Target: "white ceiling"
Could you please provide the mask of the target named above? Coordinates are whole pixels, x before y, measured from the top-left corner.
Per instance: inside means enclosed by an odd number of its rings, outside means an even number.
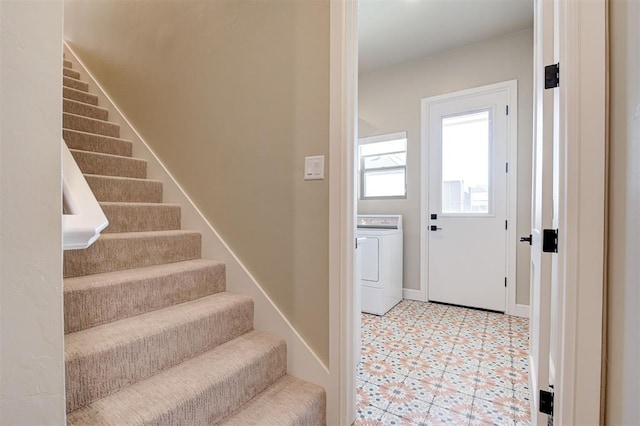
[[[533,23],[533,0],[359,0],[359,73],[363,74],[451,49],[532,27]]]

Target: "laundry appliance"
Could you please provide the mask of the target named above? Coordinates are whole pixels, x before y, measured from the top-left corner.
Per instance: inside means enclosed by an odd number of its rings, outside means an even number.
[[[383,315],[402,300],[403,276],[403,240],[402,215],[359,215],[357,219],[357,238],[367,238],[359,241],[359,246],[361,258],[361,308],[362,312],[378,315]]]

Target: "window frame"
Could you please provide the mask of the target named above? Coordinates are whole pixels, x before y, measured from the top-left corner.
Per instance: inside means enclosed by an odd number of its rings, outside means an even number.
[[[406,157],[408,150],[408,136],[406,131],[391,133],[361,138],[358,141],[358,148],[359,186],[359,200],[380,200],[403,199],[407,199],[407,172]],[[373,172],[388,171],[391,170],[402,170],[404,173],[404,195],[375,196],[365,196],[365,176],[366,172]],[[404,151],[395,151],[382,154],[377,154],[361,155],[361,146],[376,143],[393,141],[402,139],[406,141]],[[405,153],[405,164],[402,166],[391,166],[371,168],[365,168],[365,159],[369,157],[394,154],[400,154]]]

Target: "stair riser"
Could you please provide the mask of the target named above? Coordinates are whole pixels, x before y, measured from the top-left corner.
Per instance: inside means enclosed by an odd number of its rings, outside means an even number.
[[[79,72],[66,67],[63,67],[63,76],[65,77],[69,77],[78,80],[80,80],[80,74]]]
[[[285,375],[262,393],[250,401],[230,416],[224,419],[219,426],[239,426],[267,424],[272,425],[326,426],[326,394],[322,387]]]
[[[143,179],[146,178],[146,161],[125,157],[105,156],[83,151],[74,151],[71,152],[81,171],[86,174],[139,178]]]
[[[74,101],[67,99],[63,99],[63,112],[74,114],[105,121],[108,120],[108,111],[93,105]]]
[[[80,116],[63,113],[63,128],[98,134],[118,138],[120,133],[119,125],[112,123]]]
[[[73,65],[71,61],[67,60],[63,60],[63,67],[69,68],[73,68]]]
[[[252,364],[250,368],[245,368],[223,381],[214,385],[198,398],[197,402],[177,407],[169,413],[158,419],[158,424],[169,424],[171,418],[196,418],[196,424],[209,425],[216,424],[250,400],[286,373],[286,346],[282,345],[267,354],[258,361]]]
[[[203,318],[199,318],[187,324],[179,324],[158,335],[146,336],[131,343],[125,347],[114,347],[107,351],[69,360],[66,363],[67,412],[72,411],[89,403],[110,394],[119,389],[137,382],[167,368],[174,366],[187,359],[200,354],[251,330],[253,325],[253,303],[249,298],[242,303],[238,303],[224,310],[218,310]]]
[[[63,137],[67,145],[71,149],[75,149],[131,157],[132,155],[132,143],[128,141],[115,139],[98,135],[77,132],[63,128]]]
[[[67,87],[63,87],[63,98],[71,99],[77,101],[94,105],[98,105],[98,96],[91,94],[81,91],[71,89]]]
[[[139,205],[101,205],[102,208],[109,222],[109,226],[102,233],[129,232],[155,231],[168,230],[176,230],[181,228],[181,210],[179,206],[169,206],[159,205],[155,206]]]
[[[238,408],[283,376],[286,368],[286,346],[283,340],[277,342],[254,342],[242,336],[234,341],[229,342],[210,352],[175,367],[177,371],[172,374],[161,373],[149,379],[144,386],[133,385],[132,390],[124,389],[122,397],[116,395],[97,401],[90,406],[67,415],[68,425],[102,424],[106,425],[123,423],[153,425],[185,424],[194,425],[211,425]],[[199,381],[199,376],[190,369],[194,361],[204,368],[203,375],[204,381]],[[176,383],[180,396],[171,393],[171,389],[164,384],[165,379]],[[159,388],[158,392],[150,392],[155,386]],[[234,343],[240,340],[240,344],[234,347]],[[221,374],[211,374],[218,370]]]
[[[73,277],[155,265],[199,258],[201,254],[201,235],[196,233],[181,233],[175,235],[146,237],[124,238],[109,238],[108,234],[98,239],[90,248],[83,250],[70,250],[64,252],[64,277]]]
[[[132,279],[124,278],[116,280],[105,286],[86,288],[76,291],[65,291],[64,298],[65,333],[70,333],[129,317],[137,315],[224,291],[226,283],[224,263],[219,263],[161,275],[153,275]],[[71,286],[72,278],[65,280],[65,289]]]
[[[88,92],[89,88],[88,87],[88,83],[72,78],[71,78],[64,76],[63,79],[63,86],[72,88],[74,89],[83,91]]]
[[[143,180],[136,181],[120,179],[111,179],[98,176],[88,176],[84,176],[98,201],[123,202],[139,202],[158,203],[162,202],[162,183],[153,181]]]

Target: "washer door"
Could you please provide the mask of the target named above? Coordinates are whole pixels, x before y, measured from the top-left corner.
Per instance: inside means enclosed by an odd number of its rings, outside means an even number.
[[[375,237],[371,237],[367,236],[366,239],[359,248],[363,251],[361,252],[362,270],[362,280],[370,282],[379,282],[379,239]]]

